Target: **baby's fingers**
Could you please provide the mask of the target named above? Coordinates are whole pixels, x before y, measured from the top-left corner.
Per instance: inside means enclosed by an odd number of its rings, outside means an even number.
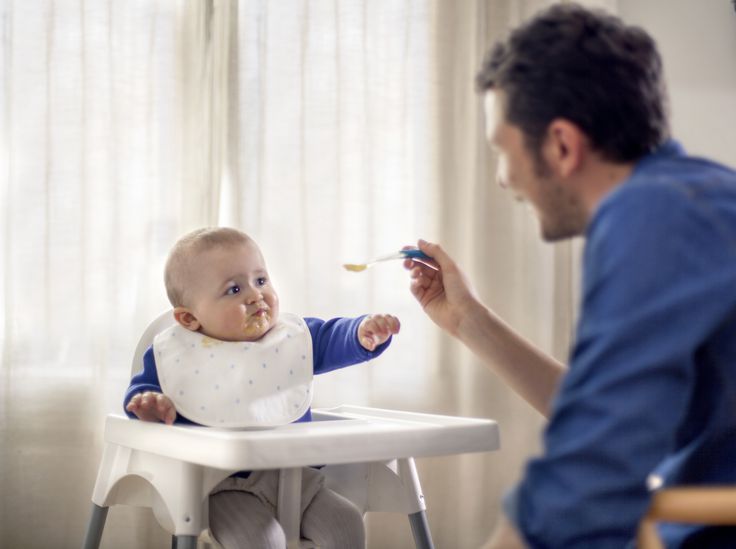
[[[139,406],[141,395],[139,394],[135,394],[131,399],[126,406],[126,410],[134,413],[138,408]]]
[[[126,408],[130,412],[135,414],[139,419],[146,421],[162,421],[170,425],[175,420],[176,412],[174,405],[169,398],[160,393],[149,391],[138,394],[131,398]]]
[[[176,410],[171,400],[163,394],[157,395],[156,403],[157,417],[163,422],[167,424],[173,424],[176,417]]]
[[[399,319],[391,315],[385,315],[386,322],[388,331],[392,334],[397,334],[400,330],[400,323]]]
[[[368,324],[373,332],[387,339],[391,334],[398,333],[400,327],[400,323],[398,319],[391,315],[374,315],[370,320]]]
[[[372,315],[365,320],[360,330],[360,341],[362,346],[367,350],[372,351],[379,345],[388,340],[391,335],[399,332],[400,324],[397,318],[390,315]]]
[[[374,336],[367,334],[360,337],[360,343],[363,348],[369,351],[373,351],[378,344],[374,340]]]
[[[133,396],[126,406],[126,410],[132,412],[141,419],[146,419],[140,416],[146,412],[150,405],[152,392],[148,391],[149,392],[139,393]]]

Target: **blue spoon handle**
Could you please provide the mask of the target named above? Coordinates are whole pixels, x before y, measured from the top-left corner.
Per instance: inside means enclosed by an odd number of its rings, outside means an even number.
[[[418,249],[407,249],[400,252],[404,257],[414,259],[421,259],[428,260],[432,258],[426,254]]]

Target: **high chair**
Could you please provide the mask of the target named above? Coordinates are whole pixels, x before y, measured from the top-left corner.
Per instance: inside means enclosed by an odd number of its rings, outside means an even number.
[[[214,543],[208,529],[208,494],[220,481],[240,470],[278,469],[280,476],[277,517],[285,532],[289,549],[313,547],[299,538],[301,467],[322,463],[327,486],[350,500],[362,511],[400,512],[408,515],[417,548],[433,548],[425,512],[426,508],[413,458],[495,450],[499,448],[498,425],[492,420],[434,415],[344,405],[336,408],[312,411],[313,422],[294,423],[266,430],[230,430],[188,425],[168,425],[129,419],[123,415],[110,414],[106,417],[103,455],[92,497],[92,510],[84,543],[84,549],[99,547],[108,510],[111,505],[127,505],[151,508],[159,524],[172,535],[172,546],[181,549],[196,548],[198,539]],[[167,311],[154,320],[141,336],[134,355],[132,370],[135,374],[141,367],[143,355],[155,336],[174,322],[172,311]]]

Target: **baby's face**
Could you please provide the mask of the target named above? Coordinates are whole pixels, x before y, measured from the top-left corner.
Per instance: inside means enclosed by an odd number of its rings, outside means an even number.
[[[254,341],[265,335],[276,323],[279,312],[278,296],[271,284],[262,254],[253,241],[243,245],[219,246],[201,253],[192,260],[189,286],[185,292],[190,310],[199,323],[199,331],[213,338],[229,341]]]

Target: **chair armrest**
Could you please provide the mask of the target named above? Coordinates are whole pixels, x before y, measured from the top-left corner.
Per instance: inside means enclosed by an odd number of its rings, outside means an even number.
[[[662,489],[653,493],[651,504],[647,518],[654,521],[701,524],[736,525],[736,486],[720,486],[716,487],[678,487]]]

